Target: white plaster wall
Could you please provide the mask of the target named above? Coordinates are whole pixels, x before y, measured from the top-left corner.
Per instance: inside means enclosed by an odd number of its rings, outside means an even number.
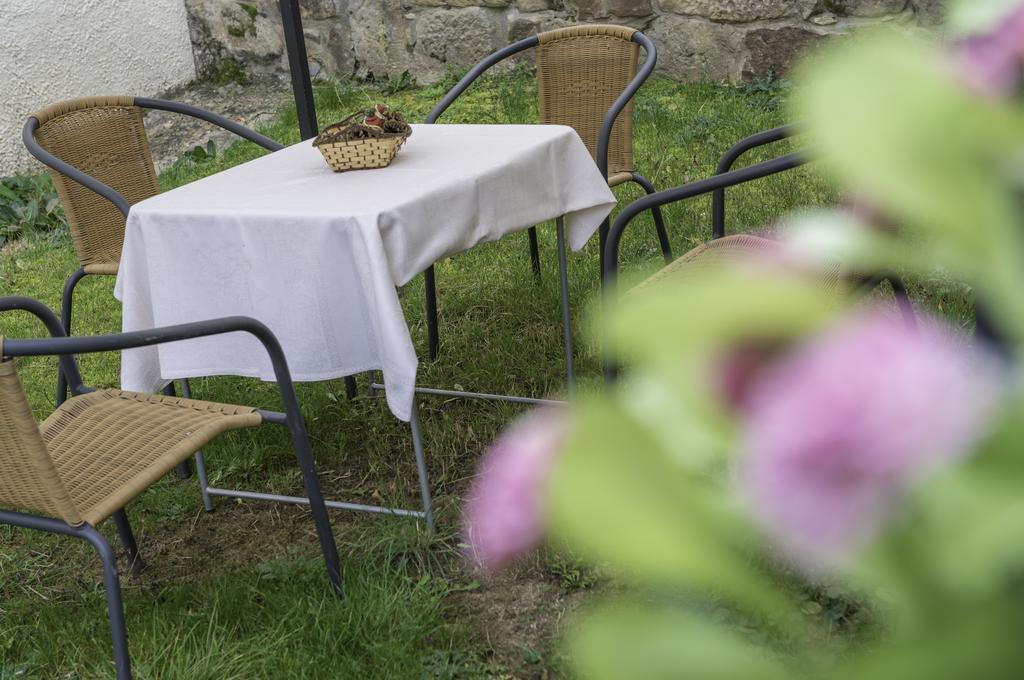
[[[170,87],[189,81],[196,75],[183,0],[0,0],[0,176],[41,168],[24,150],[21,141],[21,129],[26,116],[44,106],[62,100],[82,96],[121,94],[153,96]]]

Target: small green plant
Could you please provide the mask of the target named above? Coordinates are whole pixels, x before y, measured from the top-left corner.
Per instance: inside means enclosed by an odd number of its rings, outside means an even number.
[[[446,93],[456,85],[467,73],[469,69],[458,69],[454,68],[449,65],[444,75],[432,88],[428,88],[428,91],[442,95]]]
[[[185,152],[167,168],[167,172],[173,173],[203,165],[210,163],[218,157],[218,151],[215,143],[211,138],[205,145],[197,145]]]
[[[716,134],[721,128],[720,114],[715,111],[708,114],[700,113],[687,121],[683,121],[680,127],[671,135],[674,148],[687,148],[695,143],[706,144],[713,144],[716,140]]]
[[[0,180],[0,247],[7,241],[33,233],[51,233],[63,228],[67,223],[55,189],[49,176],[45,174],[37,175],[15,175]]]
[[[249,77],[243,65],[236,59],[232,57],[224,57],[210,65],[203,71],[201,79],[216,85],[224,85],[232,83],[247,84],[249,81]]]
[[[258,14],[258,10],[256,6],[252,4],[243,2],[237,2],[236,4],[247,14],[252,21],[256,21],[255,20]]]
[[[599,580],[598,573],[594,568],[578,557],[555,552],[547,559],[546,572],[558,580],[559,590],[562,595],[577,591],[591,589]]]
[[[407,70],[398,75],[393,75],[382,81],[379,85],[380,92],[386,96],[390,96],[415,87],[416,83],[415,79]]]
[[[765,76],[755,78],[737,86],[753,109],[766,111],[775,111],[784,103],[791,87],[790,81],[776,78],[774,71],[769,70]]]
[[[199,163],[214,160],[217,156],[217,150],[215,142],[209,139],[205,146],[197,145],[185,153],[183,157],[193,162]]]
[[[351,82],[332,78],[321,82],[318,87],[314,88],[316,111],[355,109],[362,105],[362,101],[354,107],[351,103],[353,99],[364,99]]]
[[[422,678],[436,678],[446,680],[455,680],[461,678],[498,678],[511,677],[506,669],[495,661],[484,658],[479,654],[456,650],[439,649],[433,651],[424,661]]]
[[[256,37],[256,27],[255,20],[258,14],[257,7],[249,3],[237,2],[238,7],[243,11],[244,17],[234,16],[225,28],[230,36],[241,38],[247,35]]]

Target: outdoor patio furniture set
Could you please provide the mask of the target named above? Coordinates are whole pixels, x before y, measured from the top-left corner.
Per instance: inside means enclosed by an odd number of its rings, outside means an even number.
[[[187,105],[139,97],[93,97],[55,104],[31,115],[24,128],[24,144],[50,171],[69,222],[80,265],[64,287],[60,319],[41,303],[22,297],[0,298],[0,311],[23,309],[40,318],[50,339],[0,339],[0,501],[0,522],[80,538],[92,544],[102,557],[117,676],[131,677],[116,557],[96,525],[112,516],[133,572],[142,564],[124,507],[170,470],[187,476],[186,461],[193,456],[206,510],[217,495],[309,505],[332,586],[341,594],[339,558],[326,512],[331,507],[414,516],[433,527],[430,493],[415,401],[416,392],[545,404],[541,399],[416,386],[417,360],[395,289],[425,271],[429,354],[437,357],[439,341],[434,261],[526,228],[534,273],[541,272],[535,224],[556,220],[568,386],[573,384],[566,245],[579,250],[597,230],[602,244],[601,276],[607,285],[616,277],[622,234],[637,214],[651,211],[667,275],[705,257],[721,258],[771,245],[758,235],[724,235],[724,189],[796,167],[809,159],[799,152],[734,171],[731,165],[746,151],[793,135],[790,126],[752,137],[732,147],[713,178],[659,192],[633,168],[631,99],[656,66],[656,47],[639,30],[600,25],[560,28],[515,43],[481,61],[437,105],[388,169],[333,175],[307,141],[288,147],[213,113]],[[370,389],[384,391],[393,414],[411,425],[423,507],[417,511],[324,500],[292,381],[328,380],[371,372]],[[146,108],[167,110],[209,121],[273,153],[161,195],[141,116]],[[305,488],[305,498],[212,487],[200,449],[222,432],[265,423],[288,426]],[[432,125],[488,67],[535,47],[542,126]],[[72,336],[72,301],[76,284],[86,275],[117,276],[115,294],[122,302],[124,333],[94,337]],[[228,374],[276,381],[285,412],[192,400],[187,377]],[[713,241],[674,261],[660,206],[713,192]],[[40,425],[34,420],[11,358],[58,355],[57,410]],[[84,385],[75,354],[122,350],[121,390],[95,390]],[[607,218],[616,202],[608,187],[635,181],[649,194],[624,208],[611,226]],[[402,183],[382,181],[386,173],[401,174]],[[180,379],[183,397],[175,396],[173,379]]]

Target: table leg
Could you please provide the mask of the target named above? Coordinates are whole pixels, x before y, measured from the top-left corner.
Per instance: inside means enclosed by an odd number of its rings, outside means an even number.
[[[431,496],[426,467],[423,443],[417,407],[414,401],[412,408],[410,422],[414,450],[416,461],[423,507],[423,514],[428,532],[433,536],[435,529]]]
[[[176,470],[178,479],[183,480],[188,480],[191,476],[191,469],[187,460],[177,464]],[[176,393],[173,380],[171,381],[163,389],[162,393],[167,396],[175,397]]]
[[[560,216],[556,221],[558,255],[563,329],[563,338],[565,351],[567,382],[568,390],[570,394],[574,391],[575,386],[573,360],[573,347],[571,325],[571,316],[569,300],[569,289],[567,267],[567,257],[564,228],[564,219]]]
[[[207,490],[209,486],[207,471],[205,465],[202,448],[194,454],[195,467],[199,483],[204,508],[206,512],[213,512],[212,500]],[[182,379],[181,384],[182,397],[189,399],[193,398],[192,397],[190,386],[188,379]]]

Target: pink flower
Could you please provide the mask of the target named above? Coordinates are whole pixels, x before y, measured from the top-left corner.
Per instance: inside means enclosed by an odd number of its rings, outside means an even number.
[[[949,329],[930,319],[920,319],[914,328],[894,313],[873,309],[844,321],[786,355],[758,375],[748,394],[740,417],[743,430],[739,482],[761,527],[800,565],[809,570],[840,566],[872,540],[903,496],[915,483],[970,452],[988,423],[1000,392],[991,359],[982,360],[960,345]]]
[[[1024,71],[1024,2],[1012,10],[999,26],[985,34],[973,36],[961,43],[958,54],[958,58],[965,81],[980,93],[992,96],[1004,97],[1012,95],[1020,88]]]
[[[737,411],[745,408],[749,395],[751,386],[755,383],[757,378],[783,350],[784,343],[752,340],[741,344],[725,353],[715,367],[713,376],[718,394],[728,406]]]
[[[484,455],[477,478],[471,488],[465,512],[465,535],[469,546],[468,555],[477,564],[487,570],[499,569],[520,555],[537,546],[543,538],[546,515],[545,496],[547,480],[557,453],[568,432],[568,421],[564,413],[554,410],[542,410],[530,414],[516,423],[499,437]]]

